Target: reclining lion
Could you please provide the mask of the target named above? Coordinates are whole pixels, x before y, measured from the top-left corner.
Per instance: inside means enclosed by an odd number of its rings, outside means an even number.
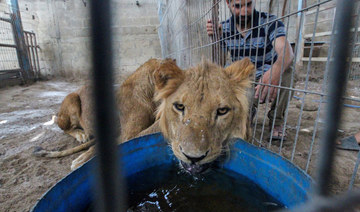
[[[246,139],[250,131],[248,123],[248,101],[246,92],[250,85],[249,77],[253,72],[255,67],[248,58],[232,63],[226,69],[207,61],[186,70],[181,70],[172,59],[163,60],[155,59],[149,60],[135,71],[120,87],[116,93],[117,105],[120,112],[121,135],[118,144],[138,136],[160,131],[168,141],[175,155],[179,159],[186,170],[192,173],[200,172],[209,164],[217,159],[228,146],[230,139],[236,137]],[[59,152],[50,152],[43,150],[37,151],[37,155],[55,157],[71,154],[93,145],[91,126],[89,129],[89,114],[86,110],[92,107],[84,107],[82,95],[87,96],[81,90],[68,95],[62,104],[57,121],[58,125],[67,133],[77,138],[83,138],[90,141],[72,149]],[[94,146],[72,162],[72,170],[92,157],[94,153]],[[61,126],[62,115],[69,117],[66,126],[71,126],[69,131]],[[65,109],[63,105],[68,105]],[[69,110],[70,107],[75,109]],[[82,133],[78,132],[83,129]]]

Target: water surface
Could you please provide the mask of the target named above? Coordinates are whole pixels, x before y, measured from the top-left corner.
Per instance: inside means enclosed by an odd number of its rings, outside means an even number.
[[[222,211],[271,211],[285,207],[269,195],[261,188],[245,177],[229,170],[219,169],[213,169],[199,176],[192,176],[182,170],[175,165],[161,165],[136,174],[128,178],[128,211]]]

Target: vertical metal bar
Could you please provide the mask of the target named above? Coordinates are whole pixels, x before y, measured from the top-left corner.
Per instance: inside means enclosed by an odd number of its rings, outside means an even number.
[[[222,65],[223,64],[223,60],[224,56],[223,57],[223,52],[220,45],[220,40],[222,36],[220,33],[220,30],[218,30],[217,39],[216,46],[217,46],[216,48],[218,49],[217,54],[218,64]],[[220,23],[219,24],[220,20],[219,16],[220,14],[219,8],[221,0],[217,0],[216,4],[217,10],[216,9],[217,13],[217,17],[218,23],[219,25]],[[217,28],[218,29],[218,26],[216,26]]]
[[[125,211],[124,192],[125,188],[121,178],[119,177],[120,169],[117,158],[116,129],[115,130],[116,122],[115,103],[113,87],[113,70],[112,53],[111,14],[110,0],[104,0],[102,1],[91,1],[90,13],[91,17],[92,54],[93,74],[93,88],[95,108],[95,124],[97,144],[96,145],[97,150],[96,177],[96,185],[97,193],[96,208],[100,211]]]
[[[189,37],[188,47],[190,47],[191,47],[193,42],[192,29],[191,31],[192,25],[189,23],[192,23],[191,13],[192,14],[190,10],[191,6],[191,2],[192,3],[194,2],[189,1],[187,6],[188,18],[188,24],[189,22],[188,26],[187,31],[188,29],[188,39]],[[190,48],[189,53],[189,62],[188,66],[191,66],[192,64],[193,52],[191,51],[194,51]]]
[[[324,96],[320,96],[320,100],[319,105],[317,112],[317,116],[316,117],[314,126],[314,130],[311,143],[306,166],[305,171],[307,172],[309,167],[312,154],[313,145],[315,141],[316,131],[317,133],[317,128],[319,121],[321,109],[321,103],[323,102]],[[326,90],[327,81],[328,79],[328,75],[330,64],[330,60],[333,55],[333,49],[334,45],[330,45],[327,57],[327,61],[325,67],[325,71],[323,81],[322,89],[321,93],[324,94]],[[332,34],[330,43],[332,44],[335,43],[335,38],[334,33],[335,35],[336,22],[334,22],[332,28]]]
[[[357,12],[356,19],[354,26],[354,35],[352,41],[353,41],[352,45],[352,49],[354,49],[355,43],[357,42],[358,34],[359,18],[360,16]],[[350,59],[350,63],[349,68],[351,69],[352,64],[352,60],[354,52],[354,50],[351,53]],[[351,75],[351,70],[349,70],[348,75],[348,79],[350,79]],[[360,6],[359,6],[360,4],[358,3],[359,4],[358,7],[356,11],[359,12],[360,12],[359,10]]]
[[[269,85],[271,85],[272,78],[273,72],[272,68],[274,63],[274,56],[275,50],[273,49],[271,54],[272,56],[271,63],[271,67],[269,71],[270,71],[270,74]],[[270,138],[268,147],[270,148],[271,146],[272,140],[273,128],[275,124],[276,118],[276,116],[275,116],[274,115],[271,126]],[[267,110],[269,103],[270,103],[270,109],[271,107],[271,103],[269,101],[270,92],[270,88],[271,88],[270,86],[267,92],[266,97],[265,111],[267,111]],[[283,70],[281,70],[281,72],[279,86],[281,86],[281,82],[283,73]],[[278,26],[278,22],[275,22],[275,33],[277,30]],[[276,45],[276,39],[275,37],[274,44],[274,49]],[[283,60],[284,62],[285,55],[283,56]],[[284,49],[285,51],[286,47],[286,45]],[[283,68],[282,66],[281,69]],[[282,88],[278,89],[279,90]],[[276,35],[274,36],[276,37]],[[276,112],[275,114],[276,115]],[[264,119],[265,121],[265,118]]]
[[[276,118],[276,109],[275,109],[271,127],[270,138],[268,148],[272,147],[271,146],[272,140],[273,128],[275,124]],[[272,68],[274,63],[274,54],[276,53],[274,49],[273,48],[271,55],[272,59],[271,60],[271,67],[269,71],[270,71],[270,74],[269,85],[271,85],[272,78],[273,72]],[[265,111],[267,111],[268,106],[269,102],[270,90],[271,87],[270,86],[267,92],[266,98]],[[283,72],[283,63],[285,58],[285,54],[284,54],[281,67],[281,73],[284,73]],[[272,24],[275,24],[275,34],[278,28],[278,21]],[[275,36],[273,47],[275,48],[276,44],[276,33]],[[282,74],[280,75],[280,79],[279,86],[281,86]],[[277,14],[279,10],[279,3],[278,1]],[[286,46],[285,45],[284,52],[285,53]],[[266,117],[265,115],[264,119],[264,121]],[[285,38],[286,39],[287,39],[286,35]],[[277,94],[277,98],[278,100],[278,96]],[[271,104],[270,102],[270,106],[271,108]],[[278,89],[279,91],[281,90],[279,89]],[[272,9],[271,7],[270,9]]]
[[[337,24],[337,32],[335,35],[335,42],[331,45],[336,45],[334,52],[334,60],[330,74],[329,95],[329,102],[327,106],[326,117],[326,126],[323,132],[320,145],[320,157],[318,162],[317,183],[314,191],[316,195],[324,196],[328,195],[328,185],[329,187],[332,171],[336,134],[340,121],[343,100],[342,97],[344,93],[346,84],[346,78],[349,64],[347,60],[350,55],[349,52],[349,45],[346,41],[350,40],[350,30],[352,21],[352,17],[354,5],[354,1],[349,1],[345,4],[341,1],[337,1],[336,22],[342,24]]]
[[[282,13],[281,16],[284,16],[285,14],[287,2],[287,0],[284,0],[282,9]],[[289,11],[290,13],[290,10]],[[290,21],[290,18],[289,19]],[[284,20],[284,19],[283,18],[283,20]]]
[[[286,104],[286,108],[284,112],[284,117],[282,133],[280,134],[284,135],[285,133],[287,120],[288,116],[289,106],[292,95],[293,90],[289,90],[289,94],[288,99]],[[294,65],[295,63],[293,58],[292,66],[292,69],[290,81],[290,88],[293,88],[294,78],[294,71],[295,73]],[[283,136],[280,141],[279,152],[280,155],[281,153],[281,152],[284,140],[284,136]],[[292,12],[291,11],[291,1],[289,2],[288,11],[289,9],[288,13]],[[290,15],[288,18],[287,29],[289,28],[290,20]],[[296,58],[297,51],[295,49],[294,58]],[[276,117],[276,114],[277,110],[275,110],[275,112],[274,116]],[[287,33],[286,36],[288,36],[288,30],[285,32]],[[278,89],[278,94],[276,95],[279,95],[280,91]],[[275,104],[278,104],[278,99],[277,97],[277,103]],[[285,50],[284,48],[284,52],[285,54]],[[285,2],[284,5],[286,4]],[[283,61],[282,64],[284,63]],[[271,133],[272,135],[272,132]]]
[[[256,140],[255,135],[257,127],[258,119],[258,112],[256,112],[255,117],[255,123],[253,129],[253,137],[252,142],[253,144],[255,140]],[[258,69],[257,67],[258,61],[257,61],[258,59],[258,55],[259,43],[258,41],[256,48],[255,60],[256,62],[255,67],[256,65],[256,71],[257,73]],[[257,37],[261,36],[260,35],[260,28],[258,27],[258,32]],[[257,77],[255,72],[254,77],[254,82],[256,82],[257,78]],[[260,18],[259,17],[258,22],[258,26],[262,24],[261,23]],[[253,100],[258,102],[256,104],[258,108],[259,106],[259,99],[257,100]],[[260,3],[260,9],[259,13],[261,14],[262,10],[261,12],[261,0]],[[261,140],[259,143],[261,144]],[[255,85],[256,87],[256,84]]]
[[[36,74],[36,78],[39,78],[40,76],[40,67],[38,53],[38,48],[39,48],[37,44],[36,35],[34,35],[34,41],[35,49],[36,57],[37,67]]]
[[[222,50],[224,55],[223,56],[225,61],[223,61],[224,65],[226,65],[227,60],[227,56],[229,51],[228,47],[225,43],[225,39],[227,39],[227,37],[222,37],[222,42],[223,46]],[[224,20],[228,20],[231,17],[229,11],[226,1],[223,0],[224,4],[223,4],[225,9],[224,10]],[[224,33],[222,36],[226,36]],[[223,30],[225,29],[221,29]],[[225,31],[221,31],[223,32]]]
[[[350,70],[351,68],[352,63],[352,59],[354,52],[354,46],[357,41],[358,26],[359,22],[360,15],[358,13],[354,24],[354,26],[355,30],[353,35],[351,48],[352,50],[350,54],[349,61],[350,61],[349,68]],[[359,151],[357,159],[353,172],[349,186],[349,190],[351,190],[353,188],[353,184],[354,184],[358,169],[360,161],[360,151]],[[349,69],[347,79],[348,78],[349,80],[350,75],[350,71]],[[359,6],[358,4],[357,13],[359,10]]]
[[[301,30],[304,24],[304,11],[301,11],[299,15],[299,13],[297,13],[298,17],[298,32],[297,34],[295,47],[294,58],[295,60],[298,56],[300,50],[300,54],[302,54],[301,48],[299,47],[299,43],[301,40],[302,30]],[[290,90],[286,108],[285,112],[283,125],[285,126],[283,129],[282,134],[286,133],[285,132],[285,128],[287,124],[287,122],[289,111],[289,106],[293,90]],[[292,67],[293,71],[291,74],[291,76],[290,87],[293,88],[294,80],[294,73],[296,69],[295,61],[294,60]],[[280,142],[279,153],[280,154],[281,154],[284,140],[284,137],[282,137]],[[302,10],[304,8],[302,2],[302,0],[299,0],[298,5],[298,11]]]
[[[32,65],[32,70],[34,73],[35,78],[37,78],[36,70],[37,70],[36,62],[35,57],[34,48],[35,48],[37,47],[34,47],[33,38],[34,36],[35,38],[35,34],[33,33],[28,34],[30,35],[30,43],[29,48],[31,48],[31,54],[28,54],[32,56],[30,56],[30,60]]]
[[[30,35],[29,33],[24,31],[24,34],[23,35],[25,39],[24,38],[25,44],[25,48],[26,48],[29,61],[30,69],[33,73],[34,71],[33,65],[32,63],[32,59],[30,51],[31,47],[29,40],[29,35]]]
[[[33,78],[33,74],[30,70],[29,58],[28,57],[25,44],[24,35],[21,19],[20,11],[19,7],[18,2],[17,0],[11,0],[11,6],[12,12],[13,14],[11,15],[13,30],[15,40],[17,47],[17,52],[21,68],[26,75],[28,80]]]
[[[354,184],[357,173],[358,167],[359,169],[360,159],[360,151],[359,151],[356,163],[354,169],[351,179],[349,186],[349,190],[351,190],[353,188],[353,184]]]
[[[272,123],[270,135],[269,147],[271,146],[273,131],[273,130],[275,123],[277,112],[277,108],[276,106],[273,117],[274,117]],[[284,67],[285,57],[286,49],[287,45],[285,45],[283,52],[283,56],[281,64],[281,73],[285,72]],[[288,42],[288,32],[290,21],[290,17],[288,17],[288,22],[287,22],[285,38],[286,42]],[[280,104],[279,103],[280,87],[277,91],[276,101],[276,105]],[[283,135],[284,135],[286,129],[286,125],[283,125],[282,134]],[[282,80],[282,74],[280,75],[279,86],[281,86]],[[290,0],[289,5],[288,11],[290,14],[291,6],[291,2]],[[288,105],[291,97],[290,92],[292,91],[289,91],[289,98],[287,103],[287,107]],[[285,5],[284,7],[282,16],[284,16],[285,10]],[[293,73],[294,71],[292,69],[291,78],[292,76],[293,78]],[[284,136],[282,136],[281,141],[283,141],[284,137]],[[283,4],[286,5],[286,1]],[[282,142],[279,144],[282,145]],[[286,120],[284,120],[285,122],[286,124]],[[289,87],[292,88],[292,86]],[[284,20],[286,19],[281,19]],[[292,78],[290,79],[293,80]],[[291,49],[291,46],[290,47]]]
[[[191,38],[190,25],[191,22],[190,17],[190,8],[189,10],[191,2],[189,1],[187,1],[186,4],[186,10],[187,24],[186,28],[187,36],[187,47],[190,47]],[[187,59],[188,61],[187,66],[191,66],[191,49],[189,49],[188,52],[189,54]]]
[[[298,38],[296,42],[296,51],[300,52],[299,53],[295,59],[295,68],[298,70],[302,69],[303,63],[302,59],[303,57],[303,53],[304,41],[303,37],[304,29],[304,18],[305,20],[304,12],[299,13],[297,15],[297,16]],[[303,0],[298,0],[298,11],[299,11],[306,7],[305,6]]]
[[[301,106],[297,124],[296,127],[296,133],[294,141],[293,149],[291,157],[291,161],[293,161],[295,154],[297,142],[301,124],[303,110],[304,108],[304,102],[306,97],[306,93],[304,93],[301,99]],[[313,51],[314,43],[315,42],[311,42],[311,46],[310,51],[308,64],[307,68],[307,72],[305,81],[305,85],[304,90],[306,91],[308,88],[309,77],[311,68],[311,62]],[[320,6],[317,6],[317,9],[315,18],[313,31],[312,40],[313,41],[315,40],[315,35],[318,21],[319,11]],[[318,3],[320,3],[320,0],[318,0]]]
[[[33,56],[31,51],[32,49],[31,38],[32,40],[32,34],[28,32],[24,32],[26,39],[26,43],[28,52],[28,56],[31,70],[35,75],[35,64],[33,62]]]
[[[243,36],[242,37],[242,33],[245,31],[242,29],[241,22],[243,21],[242,18],[241,11],[241,7],[240,5],[240,10],[239,19],[238,18],[239,22],[239,23],[236,24],[235,29],[236,34],[239,34],[236,36],[234,38],[235,40],[238,35],[238,43],[237,41],[239,47],[237,48],[238,50],[237,49],[238,54],[236,58],[235,57],[234,61],[240,60],[241,45],[241,41],[243,38],[243,42],[244,48],[245,50],[245,40]],[[237,1],[233,1],[234,5],[236,2]],[[242,1],[239,2],[241,6]],[[246,6],[246,1],[245,4]],[[237,20],[236,18],[235,20]],[[246,12],[246,9],[245,10]]]
[[[29,79],[28,72],[26,72],[22,61],[22,54],[19,48],[18,41],[19,40],[16,31],[16,29],[14,21],[15,18],[13,14],[11,14],[11,23],[13,34],[15,45],[17,46],[15,50],[16,50],[17,60],[18,58],[18,64],[20,68],[19,74],[22,82],[24,84],[26,84],[28,77]]]
[[[253,123],[253,110],[257,110],[255,109],[254,108],[254,96],[253,94],[250,98],[249,103],[249,119],[251,126]],[[254,13],[251,17],[251,28],[250,43],[249,56],[247,57],[251,58],[251,55],[253,43],[253,39],[254,19]],[[254,137],[251,140],[252,144],[254,143],[254,139],[255,135],[253,133],[252,137]],[[255,85],[252,85],[252,91],[254,91]],[[254,11],[255,7],[255,5],[253,5],[252,11]],[[256,70],[256,64],[254,64],[255,66],[255,72]],[[245,54],[245,47],[244,49],[244,56]],[[255,76],[256,79],[256,74],[254,74]],[[249,137],[248,139],[250,139]]]
[[[219,23],[219,19],[218,15],[219,13],[219,9],[218,5],[217,0],[213,0],[212,2],[211,17],[212,23],[214,27],[214,34],[212,37],[211,41],[213,44],[211,48],[212,48],[212,61],[217,64],[220,64],[220,61],[218,56],[219,54],[219,50],[220,50],[217,45],[218,40],[219,42],[218,34],[219,36],[219,31],[218,27]]]
[[[232,36],[232,38],[230,38],[230,42],[233,44],[235,44],[236,36],[234,36],[234,35],[230,33],[230,36]],[[236,49],[234,45],[232,51],[233,52],[232,56],[231,60],[232,58],[232,62],[236,61],[236,58],[234,58],[235,56],[235,49]],[[234,20],[234,23],[231,24],[234,24],[234,32],[235,30],[234,34],[236,34],[237,29],[236,31],[237,22],[236,24],[236,18],[232,19]],[[229,0],[229,3],[230,7],[232,3],[235,8],[235,1],[231,1]],[[233,13],[232,16],[235,16]]]
[[[249,33],[252,29],[252,28],[251,24],[250,27],[248,26],[247,19],[248,18],[247,9],[245,9],[245,20],[244,20],[246,25],[245,30],[245,34]],[[243,53],[243,57],[248,57],[245,54],[246,46],[246,42],[247,38],[246,40],[244,36],[244,42],[243,46],[244,44]],[[245,7],[247,7],[248,1],[249,0],[245,0]],[[251,50],[251,45],[250,48]],[[240,17],[241,19],[241,16]],[[240,55],[240,52],[239,53]]]
[[[262,146],[262,141],[264,133],[266,117],[266,110],[264,110],[264,116],[263,120],[261,134],[260,139],[260,143]],[[263,83],[264,68],[266,55],[264,51],[264,53],[262,61],[262,71],[260,81],[260,83]],[[266,48],[268,40],[268,30],[266,30],[265,33],[265,39],[264,48]],[[268,24],[269,20],[270,12],[269,14],[268,12],[266,21]],[[261,89],[258,96],[261,97],[263,91]],[[260,100],[261,98],[258,98],[258,106],[260,102]],[[271,81],[271,76],[270,78]],[[269,71],[268,69],[267,71]],[[272,71],[271,69],[270,71]],[[271,73],[269,74],[271,75]],[[266,104],[267,106],[267,103]]]

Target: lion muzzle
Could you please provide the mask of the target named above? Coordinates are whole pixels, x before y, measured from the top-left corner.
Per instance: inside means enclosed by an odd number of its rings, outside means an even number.
[[[183,161],[180,161],[181,164],[184,170],[191,174],[191,175],[195,175],[200,174],[207,170],[207,169],[211,167],[212,164],[210,163],[202,164],[198,164],[194,163],[190,164]]]

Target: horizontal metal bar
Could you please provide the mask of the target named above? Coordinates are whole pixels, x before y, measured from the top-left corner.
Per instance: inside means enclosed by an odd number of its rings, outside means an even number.
[[[328,41],[324,41],[320,42],[323,44],[319,45],[321,44],[316,44],[316,41],[314,41],[314,45],[316,45],[313,47],[320,47],[318,48],[325,47],[329,47],[330,45],[329,46],[330,42]],[[360,45],[360,43],[358,42],[351,44],[357,46]],[[304,44],[306,45],[307,43],[307,45],[312,42],[306,42]],[[309,46],[305,46],[304,48],[309,48]]]
[[[3,21],[11,23],[11,19],[0,17],[0,21]]]
[[[312,56],[311,61],[321,62],[325,62],[327,61],[327,57],[313,57]],[[360,61],[360,57],[354,57],[356,58],[352,58],[352,62],[354,62],[359,63]],[[309,61],[309,57],[304,57],[303,56],[302,61]]]
[[[315,33],[315,37],[331,36],[332,35],[332,31],[327,31],[323,32]],[[306,34],[305,33],[304,38],[310,38],[314,35],[312,33],[310,34]],[[355,28],[353,28],[352,27],[351,32],[354,32],[355,30]],[[358,33],[360,31],[360,27],[358,27],[357,29]]]
[[[320,9],[319,12],[325,11],[331,9],[335,9],[335,6],[331,5],[333,6],[330,6]],[[307,10],[306,15],[310,15],[317,12],[317,10],[315,9],[313,10],[308,11]]]
[[[334,19],[332,18],[328,19],[324,19],[320,21],[317,21],[317,23],[321,23],[325,22],[334,21]],[[303,24],[305,25],[311,25],[316,23],[314,22],[310,22],[308,23]],[[357,15],[352,15],[352,17],[356,17],[359,15],[355,14]]]
[[[294,91],[302,92],[308,94],[314,94],[316,95],[328,97],[329,95],[322,93],[314,91],[312,91],[301,89],[292,88],[280,86],[272,85],[267,84],[258,82],[251,82],[252,84],[259,85],[266,85],[266,86],[278,88],[287,90]],[[358,99],[347,97],[341,97],[345,100],[348,100],[358,102],[360,102],[360,99]]]
[[[0,47],[7,47],[12,48],[16,48],[17,46],[13,44],[4,44],[0,43]]]
[[[333,19],[323,19],[325,20],[317,21],[317,23],[331,22],[329,21],[331,21],[332,23]],[[310,22],[308,23],[303,24],[305,25],[312,25],[316,23],[314,22]]]
[[[38,46],[32,45],[26,45],[27,47],[34,48],[40,48],[40,46],[36,45]]]
[[[23,32],[28,34],[35,35],[35,33],[34,32],[26,31],[24,30]]]
[[[4,87],[10,85],[14,85],[19,84],[23,81],[22,80],[20,76],[18,73],[9,73],[7,74],[0,74],[0,87]]]
[[[19,72],[22,70],[20,69],[10,69],[8,70],[0,70],[0,73],[10,73]]]

